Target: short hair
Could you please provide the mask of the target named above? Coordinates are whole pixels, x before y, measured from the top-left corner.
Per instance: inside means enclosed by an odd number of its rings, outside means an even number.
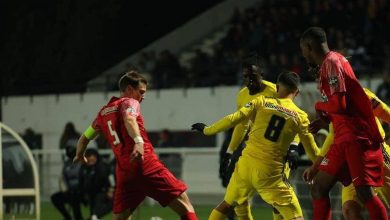
[[[279,75],[277,81],[278,84],[282,84],[291,92],[293,92],[297,90],[300,84],[300,78],[298,74],[294,72],[290,71],[286,71],[288,72],[283,72],[280,74]]]
[[[241,67],[242,69],[246,69],[250,71],[255,74],[264,75],[264,73],[261,67],[260,57],[256,52],[252,52],[250,53],[242,59],[241,63]]]
[[[127,72],[120,78],[118,83],[119,89],[120,91],[124,91],[127,87],[127,86],[131,85],[133,88],[137,88],[138,87],[140,83],[145,83],[143,84],[147,85],[147,80],[141,75],[137,72],[133,70],[132,70],[128,72]]]
[[[327,43],[327,40],[326,33],[323,28],[319,27],[311,27],[306,30],[305,30],[301,36],[301,41],[304,40],[309,39],[313,41],[316,45],[319,45],[323,43]]]

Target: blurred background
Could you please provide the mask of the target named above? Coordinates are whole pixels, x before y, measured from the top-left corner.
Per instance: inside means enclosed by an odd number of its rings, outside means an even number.
[[[58,183],[67,158],[66,151],[67,147],[74,145],[80,133],[90,124],[101,105],[105,104],[111,96],[117,95],[117,80],[125,71],[136,69],[150,81],[149,90],[142,107],[146,128],[161,158],[176,176],[183,179],[189,186],[189,193],[197,207],[206,207],[205,214],[222,199],[224,191],[218,176],[219,151],[225,138],[224,134],[205,138],[188,130],[192,123],[201,121],[208,124],[236,109],[235,98],[242,85],[241,63],[250,54],[257,54],[259,63],[265,74],[264,79],[274,82],[281,71],[290,70],[299,73],[304,82],[296,102],[312,116],[314,115],[313,103],[320,98],[314,80],[309,73],[299,48],[299,36],[309,26],[321,26],[326,30],[330,48],[342,52],[350,61],[363,86],[369,88],[389,105],[390,99],[390,8],[388,0],[223,0],[169,2],[165,1],[125,1],[121,0],[97,1],[54,0],[49,2],[28,2],[8,1],[2,4],[2,28],[0,58],[0,120],[23,138],[35,159],[31,162],[14,135],[3,129],[3,176],[12,179],[2,187],[26,189],[26,185],[17,185],[20,175],[27,179],[23,182],[34,187],[32,162],[38,167],[41,207],[51,209],[56,217],[42,215],[42,219],[60,218],[52,204],[52,195],[62,190]],[[35,213],[35,202],[30,198],[19,200],[9,196],[4,199],[3,214],[8,217],[16,213]],[[307,187],[299,180],[302,168],[291,176],[306,215],[310,216],[311,206]],[[97,139],[91,146],[101,154],[99,161],[109,168],[112,161],[111,151],[103,139]],[[340,201],[336,191],[334,196],[335,204]],[[141,211],[139,219],[148,219]],[[145,208],[155,205],[148,200]],[[340,212],[335,211],[335,219],[340,218]],[[268,207],[258,201],[259,207]],[[301,164],[305,164],[304,151]]]

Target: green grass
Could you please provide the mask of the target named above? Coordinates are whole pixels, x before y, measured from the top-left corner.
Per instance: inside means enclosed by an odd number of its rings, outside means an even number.
[[[180,218],[169,208],[163,208],[158,205],[152,206],[142,205],[133,215],[132,220],[150,220],[154,216],[158,216],[164,220],[174,220]],[[43,220],[62,220],[61,216],[52,204],[48,202],[44,202],[41,209],[42,211],[41,215]],[[254,219],[272,219],[272,211],[270,208],[262,207],[253,207],[252,211]],[[195,209],[198,216],[199,220],[207,220],[210,213],[214,206],[195,206]],[[86,206],[82,210],[84,218],[88,217],[89,212]],[[103,220],[108,220],[112,219],[111,214],[107,214],[109,215],[104,216]]]

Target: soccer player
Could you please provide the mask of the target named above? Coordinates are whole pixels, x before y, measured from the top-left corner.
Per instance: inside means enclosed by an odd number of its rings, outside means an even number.
[[[174,177],[168,169],[159,161],[145,130],[143,117],[140,110],[140,103],[144,98],[146,91],[147,83],[146,79],[133,70],[124,74],[119,80],[120,97],[112,97],[108,103],[101,108],[91,126],[80,136],[77,146],[77,151],[74,161],[84,163],[86,160],[84,153],[90,140],[96,137],[99,133],[103,135],[110,144],[116,159],[116,185],[113,206],[113,220],[123,220],[128,219],[147,195],[156,200],[163,206],[168,206],[181,216],[181,220],[197,220],[193,207],[186,193],[187,186],[182,182]]]
[[[238,110],[243,107],[252,100],[261,95],[272,97],[276,96],[276,85],[263,79],[263,74],[256,56],[246,58],[242,65],[243,72],[242,73],[244,80],[246,86],[239,91],[236,101]],[[223,156],[220,169],[223,185],[226,187],[230,179],[235,167],[235,165],[244,147],[242,143],[252,123],[250,118],[239,123],[235,126],[227,149]],[[285,168],[285,173],[288,179],[290,168],[296,168],[299,157],[298,150],[298,146],[299,138],[297,138],[290,144],[290,148],[286,156],[287,156],[289,166]],[[245,203],[235,207],[235,212],[238,218],[251,218],[249,203]],[[273,216],[275,220],[280,218],[279,214],[274,208]]]
[[[277,209],[284,219],[303,219],[302,211],[297,198],[291,186],[288,182],[284,174],[285,162],[284,158],[287,153],[289,145],[297,134],[303,144],[310,159],[315,160],[319,152],[313,137],[308,131],[309,121],[306,113],[300,109],[294,104],[293,100],[298,93],[299,76],[295,73],[291,72],[287,72],[279,75],[277,85],[277,97],[271,97],[259,96],[234,113],[226,116],[212,125],[208,126],[202,123],[197,123],[192,125],[192,129],[199,131],[207,135],[212,135],[232,127],[245,120],[251,119],[253,121],[246,145],[237,163],[235,170],[227,187],[226,193],[223,202],[216,207],[209,216],[209,220],[223,220],[226,216],[235,206],[246,203],[251,194],[255,191],[261,196],[263,200]]]
[[[355,220],[364,219],[361,215],[362,204],[356,194],[353,184],[347,186],[343,186],[342,191],[342,207],[343,215],[346,220]],[[384,103],[373,93],[369,89],[364,88],[365,92],[370,99],[376,120],[377,125],[382,137],[385,137],[385,132],[383,128],[379,119],[386,122],[386,123],[390,124],[390,110],[388,106]],[[388,208],[390,208],[390,173],[389,160],[387,160],[383,167],[385,172],[384,173],[384,186],[382,187],[376,188],[376,191]],[[333,143],[334,135],[333,126],[331,123],[329,126],[329,133],[321,149],[320,157],[322,157],[318,159],[324,158],[332,143]],[[311,182],[313,176],[313,170],[315,170],[315,167],[310,167],[304,172],[304,176],[307,181]],[[384,158],[390,159],[388,157],[390,152],[390,148],[384,141],[383,146],[383,152]]]
[[[339,53],[329,50],[325,32],[321,27],[311,27],[302,34],[300,42],[301,52],[310,66],[320,65],[318,80],[318,88],[324,100],[315,104],[315,108],[319,116],[325,120],[329,120],[333,123],[335,132],[334,141],[324,160],[316,162],[318,172],[314,177],[311,192],[313,200],[313,220],[331,219],[329,192],[338,179],[346,186],[352,182],[355,187],[358,196],[364,204],[368,211],[371,219],[388,219],[384,205],[374,193],[372,188],[383,185],[383,158],[381,148],[382,139],[375,121],[370,102],[355,75],[347,59]]]

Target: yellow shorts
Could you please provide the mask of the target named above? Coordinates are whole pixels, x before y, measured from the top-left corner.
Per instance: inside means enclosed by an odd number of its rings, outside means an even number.
[[[251,197],[253,196],[254,192],[257,192],[263,200],[278,210],[285,220],[303,216],[301,208],[293,188],[283,180],[281,172],[282,170],[281,166],[279,167],[262,165],[258,165],[258,159],[257,159],[244,155],[242,155],[237,163],[227,188],[224,200],[229,204],[235,206],[240,205],[247,201]]]
[[[390,209],[390,168],[386,166],[384,166],[384,186],[375,188],[375,191],[384,203],[387,208]],[[364,205],[358,198],[354,187],[352,183],[346,187],[343,187],[342,192],[342,204],[350,200],[352,200],[358,203],[362,207],[364,207]]]

